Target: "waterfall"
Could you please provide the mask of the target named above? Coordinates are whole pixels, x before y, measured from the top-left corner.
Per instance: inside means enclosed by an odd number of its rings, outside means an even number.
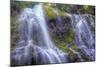
[[[88,16],[82,15],[77,15],[73,14],[75,15],[71,15],[72,24],[75,34],[75,42],[77,46],[82,52],[83,54],[84,52],[87,57],[88,55],[89,60],[95,60],[95,41],[93,36],[94,36],[93,32],[91,30],[91,25],[90,27],[89,22],[86,20],[90,20],[90,18],[93,20],[93,18],[91,18],[93,16],[86,15]],[[92,21],[93,22],[90,21],[90,24],[93,24],[95,23]],[[89,19],[86,19],[86,17],[88,17],[89,16]],[[94,25],[92,25],[93,28]]]
[[[41,64],[56,63],[61,63],[68,62],[68,58],[67,53],[62,52],[59,48],[56,47],[51,38],[49,34],[49,32],[47,28],[46,19],[45,21],[45,16],[43,8],[41,4],[34,6],[34,8],[28,8],[24,9],[24,10],[21,15],[18,21],[19,23],[19,41],[16,48],[12,51],[11,56],[13,63],[13,64],[18,65],[22,65],[37,64]],[[36,36],[36,32],[35,34],[36,30],[39,35],[38,36],[39,43],[37,45],[35,42],[34,37]],[[32,62],[33,61],[35,62]]]
[[[74,42],[74,45],[77,46],[77,50],[78,49],[81,51],[76,51],[72,48],[70,47],[70,43],[64,42],[68,44],[66,45],[65,43],[65,45],[69,52],[65,52],[59,49],[59,46],[58,48],[50,35],[50,33],[48,29],[46,17],[44,9],[42,4],[36,4],[34,7],[30,8],[26,8],[24,9],[19,17],[18,22],[18,33],[19,37],[18,42],[13,50],[11,50],[11,61],[12,65],[29,65],[46,64],[64,63],[72,62],[70,61],[70,56],[75,55],[75,58],[76,58],[77,56],[77,60],[82,61],[84,61],[84,56],[90,61],[96,60],[95,59],[95,40],[94,35],[95,37],[94,31],[92,31],[92,28],[95,28],[94,21],[93,17],[90,15],[82,15],[70,14],[66,16],[68,17],[67,19],[69,19],[72,21],[65,21],[61,19],[66,19],[66,18],[67,17],[61,17],[58,10],[53,10],[56,15],[56,21],[55,21],[58,28],[57,27],[57,31],[61,32],[62,31],[66,31],[68,27],[68,29],[68,31],[70,26],[72,28],[74,33],[73,37],[72,42]],[[60,27],[67,28],[62,30],[63,29]],[[66,36],[63,36],[62,39],[64,38]],[[65,25],[62,22],[64,21]],[[67,26],[67,27],[63,27],[63,26]],[[69,27],[68,25],[69,22]],[[72,45],[73,47],[73,44],[71,44]],[[73,60],[72,57],[71,59]],[[72,53],[74,54],[71,54]],[[72,55],[69,55],[70,54]]]

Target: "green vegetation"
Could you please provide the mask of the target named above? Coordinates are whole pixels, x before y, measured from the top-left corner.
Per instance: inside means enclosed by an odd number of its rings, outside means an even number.
[[[55,19],[57,15],[55,14],[54,10],[57,10],[52,7],[48,5],[43,5],[45,12],[46,16],[50,19]],[[58,10],[59,15],[62,17],[68,16],[66,15],[68,14],[62,11]]]
[[[44,6],[46,16],[50,19],[55,19],[56,18],[56,14],[54,12],[52,7],[48,6]]]
[[[18,23],[16,22],[17,20],[17,16],[15,16],[13,17],[12,15],[11,20],[11,43],[13,47],[15,47],[17,43],[19,34],[18,33]]]
[[[95,8],[91,6],[85,5],[79,5],[81,6],[77,5],[73,5],[69,4],[68,5],[64,4],[60,5],[62,4],[53,4],[43,3],[43,8],[45,12],[46,18],[48,18],[48,20],[50,20],[54,19],[54,22],[56,22],[55,19],[56,21],[57,16],[54,11],[54,10],[58,10],[59,15],[62,19],[63,18],[62,22],[67,22],[65,21],[69,14],[90,14],[95,15],[95,11],[94,10]],[[56,46],[64,52],[68,53],[70,56],[71,61],[75,61],[77,56],[77,55],[72,52],[69,48],[70,48],[76,51],[77,52],[79,52],[79,50],[75,43],[73,42],[74,38],[74,33],[75,35],[73,28],[69,25],[68,27],[68,21],[65,27],[65,29],[66,27],[65,32],[60,32],[58,33],[63,33],[64,37],[63,38],[62,34],[60,35],[51,35],[55,44],[56,44]],[[33,5],[37,4],[37,2],[33,3],[35,2],[28,2],[16,1],[12,1],[11,4],[11,47],[15,47],[18,41],[18,36],[19,36],[18,32],[17,28],[18,30],[18,23],[16,21],[19,16],[20,12],[25,8],[35,6]],[[38,42],[38,39],[36,37],[38,37],[38,35],[33,39],[37,40],[35,41]],[[52,33],[54,34],[54,32],[50,32]],[[63,39],[63,40],[61,39],[62,37]],[[49,21],[48,23],[50,23]],[[52,23],[54,24],[56,23]],[[49,27],[49,24],[48,25]],[[57,29],[56,30],[57,32]]]

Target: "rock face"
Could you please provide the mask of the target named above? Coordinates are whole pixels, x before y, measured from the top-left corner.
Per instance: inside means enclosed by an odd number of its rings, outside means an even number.
[[[60,15],[60,18],[56,17],[56,19],[53,19],[48,22],[49,31],[50,31],[53,38],[53,39],[59,38],[55,41],[54,39],[55,42],[55,43],[60,44],[56,46],[60,47],[63,51],[63,48],[65,52],[67,52],[67,48],[69,50],[69,54],[70,62],[81,61],[94,61],[95,59],[95,36],[94,38],[95,33],[94,35],[95,30],[94,23],[95,25],[94,21],[94,19],[95,21],[94,16],[90,15],[86,14],[88,15],[79,15],[73,14],[73,15],[62,17]],[[67,47],[64,49],[63,47]],[[60,20],[60,21],[58,20],[59,18]],[[64,45],[62,45],[63,42]],[[61,46],[61,45],[64,46],[62,47]],[[75,48],[72,47],[74,46]],[[71,54],[72,52],[72,56]],[[72,49],[69,49],[70,48]]]
[[[50,6],[46,6],[46,7],[42,4],[37,4],[33,6],[35,7],[29,8],[25,8],[21,14],[18,20],[18,25],[17,38],[17,43],[15,47],[11,51],[11,60],[12,66],[27,65],[47,64],[64,63],[78,62],[89,61],[94,61],[95,59],[95,22],[95,18],[93,15],[87,14],[81,14],[83,15],[77,14],[70,14],[66,12],[60,11],[57,9],[55,9]],[[14,33],[15,35],[15,32]]]

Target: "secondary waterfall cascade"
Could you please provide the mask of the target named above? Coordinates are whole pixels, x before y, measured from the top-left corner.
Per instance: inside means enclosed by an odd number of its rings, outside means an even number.
[[[75,43],[77,44],[78,48],[82,50],[82,52],[86,52],[84,53],[88,56],[89,60],[95,60],[95,42],[94,38],[95,40],[93,32],[92,33],[91,28],[94,28],[94,25],[93,16],[89,15],[82,15],[84,16],[80,15],[73,15],[71,16],[72,24],[75,34]],[[90,17],[88,19],[85,17]],[[90,26],[89,24],[90,22]]]
[[[15,47],[13,51],[12,49],[11,56],[11,60],[14,65],[22,65],[39,64],[46,64],[63,63],[68,63],[69,61],[69,56],[67,52],[66,53],[59,49],[52,40],[52,38],[51,38],[49,33],[47,23],[45,22],[47,22],[45,18],[45,13],[43,9],[42,4],[38,4],[36,5],[32,8],[28,8],[24,9],[24,10],[21,14],[19,20],[18,18],[18,22],[19,26],[18,25],[19,38],[16,48]],[[89,57],[89,60],[95,60],[95,44],[94,35],[92,31],[91,32],[91,27],[94,27],[94,22],[92,21],[93,19],[91,18],[91,21],[88,19],[91,23],[89,26],[87,19],[86,20],[86,16],[76,15],[70,15],[71,22],[70,22],[74,30],[75,34],[74,39],[73,39],[77,47],[84,53]],[[71,50],[75,53],[77,53],[78,58],[80,58],[80,61],[83,61],[81,55],[79,54],[73,50]],[[60,17],[56,18],[61,20],[61,18]],[[59,16],[58,14],[57,16]]]

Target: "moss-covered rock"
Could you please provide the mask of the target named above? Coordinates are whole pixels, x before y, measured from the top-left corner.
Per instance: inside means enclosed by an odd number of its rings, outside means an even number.
[[[48,5],[43,5],[45,13],[45,14],[48,18],[50,20],[51,19],[55,19],[57,16],[55,12],[53,11],[55,10],[57,10],[52,7]],[[64,17],[66,17],[68,14],[69,16],[69,14],[63,11],[58,10],[59,16]]]
[[[11,19],[11,45],[12,43],[11,47],[14,48],[16,45],[17,44],[19,35],[18,30],[18,23],[15,21],[17,21],[17,17],[20,15],[15,15],[17,16],[12,16]]]
[[[44,10],[46,15],[49,19],[53,19],[56,18],[56,14],[54,12],[52,7],[48,6],[44,6]]]

